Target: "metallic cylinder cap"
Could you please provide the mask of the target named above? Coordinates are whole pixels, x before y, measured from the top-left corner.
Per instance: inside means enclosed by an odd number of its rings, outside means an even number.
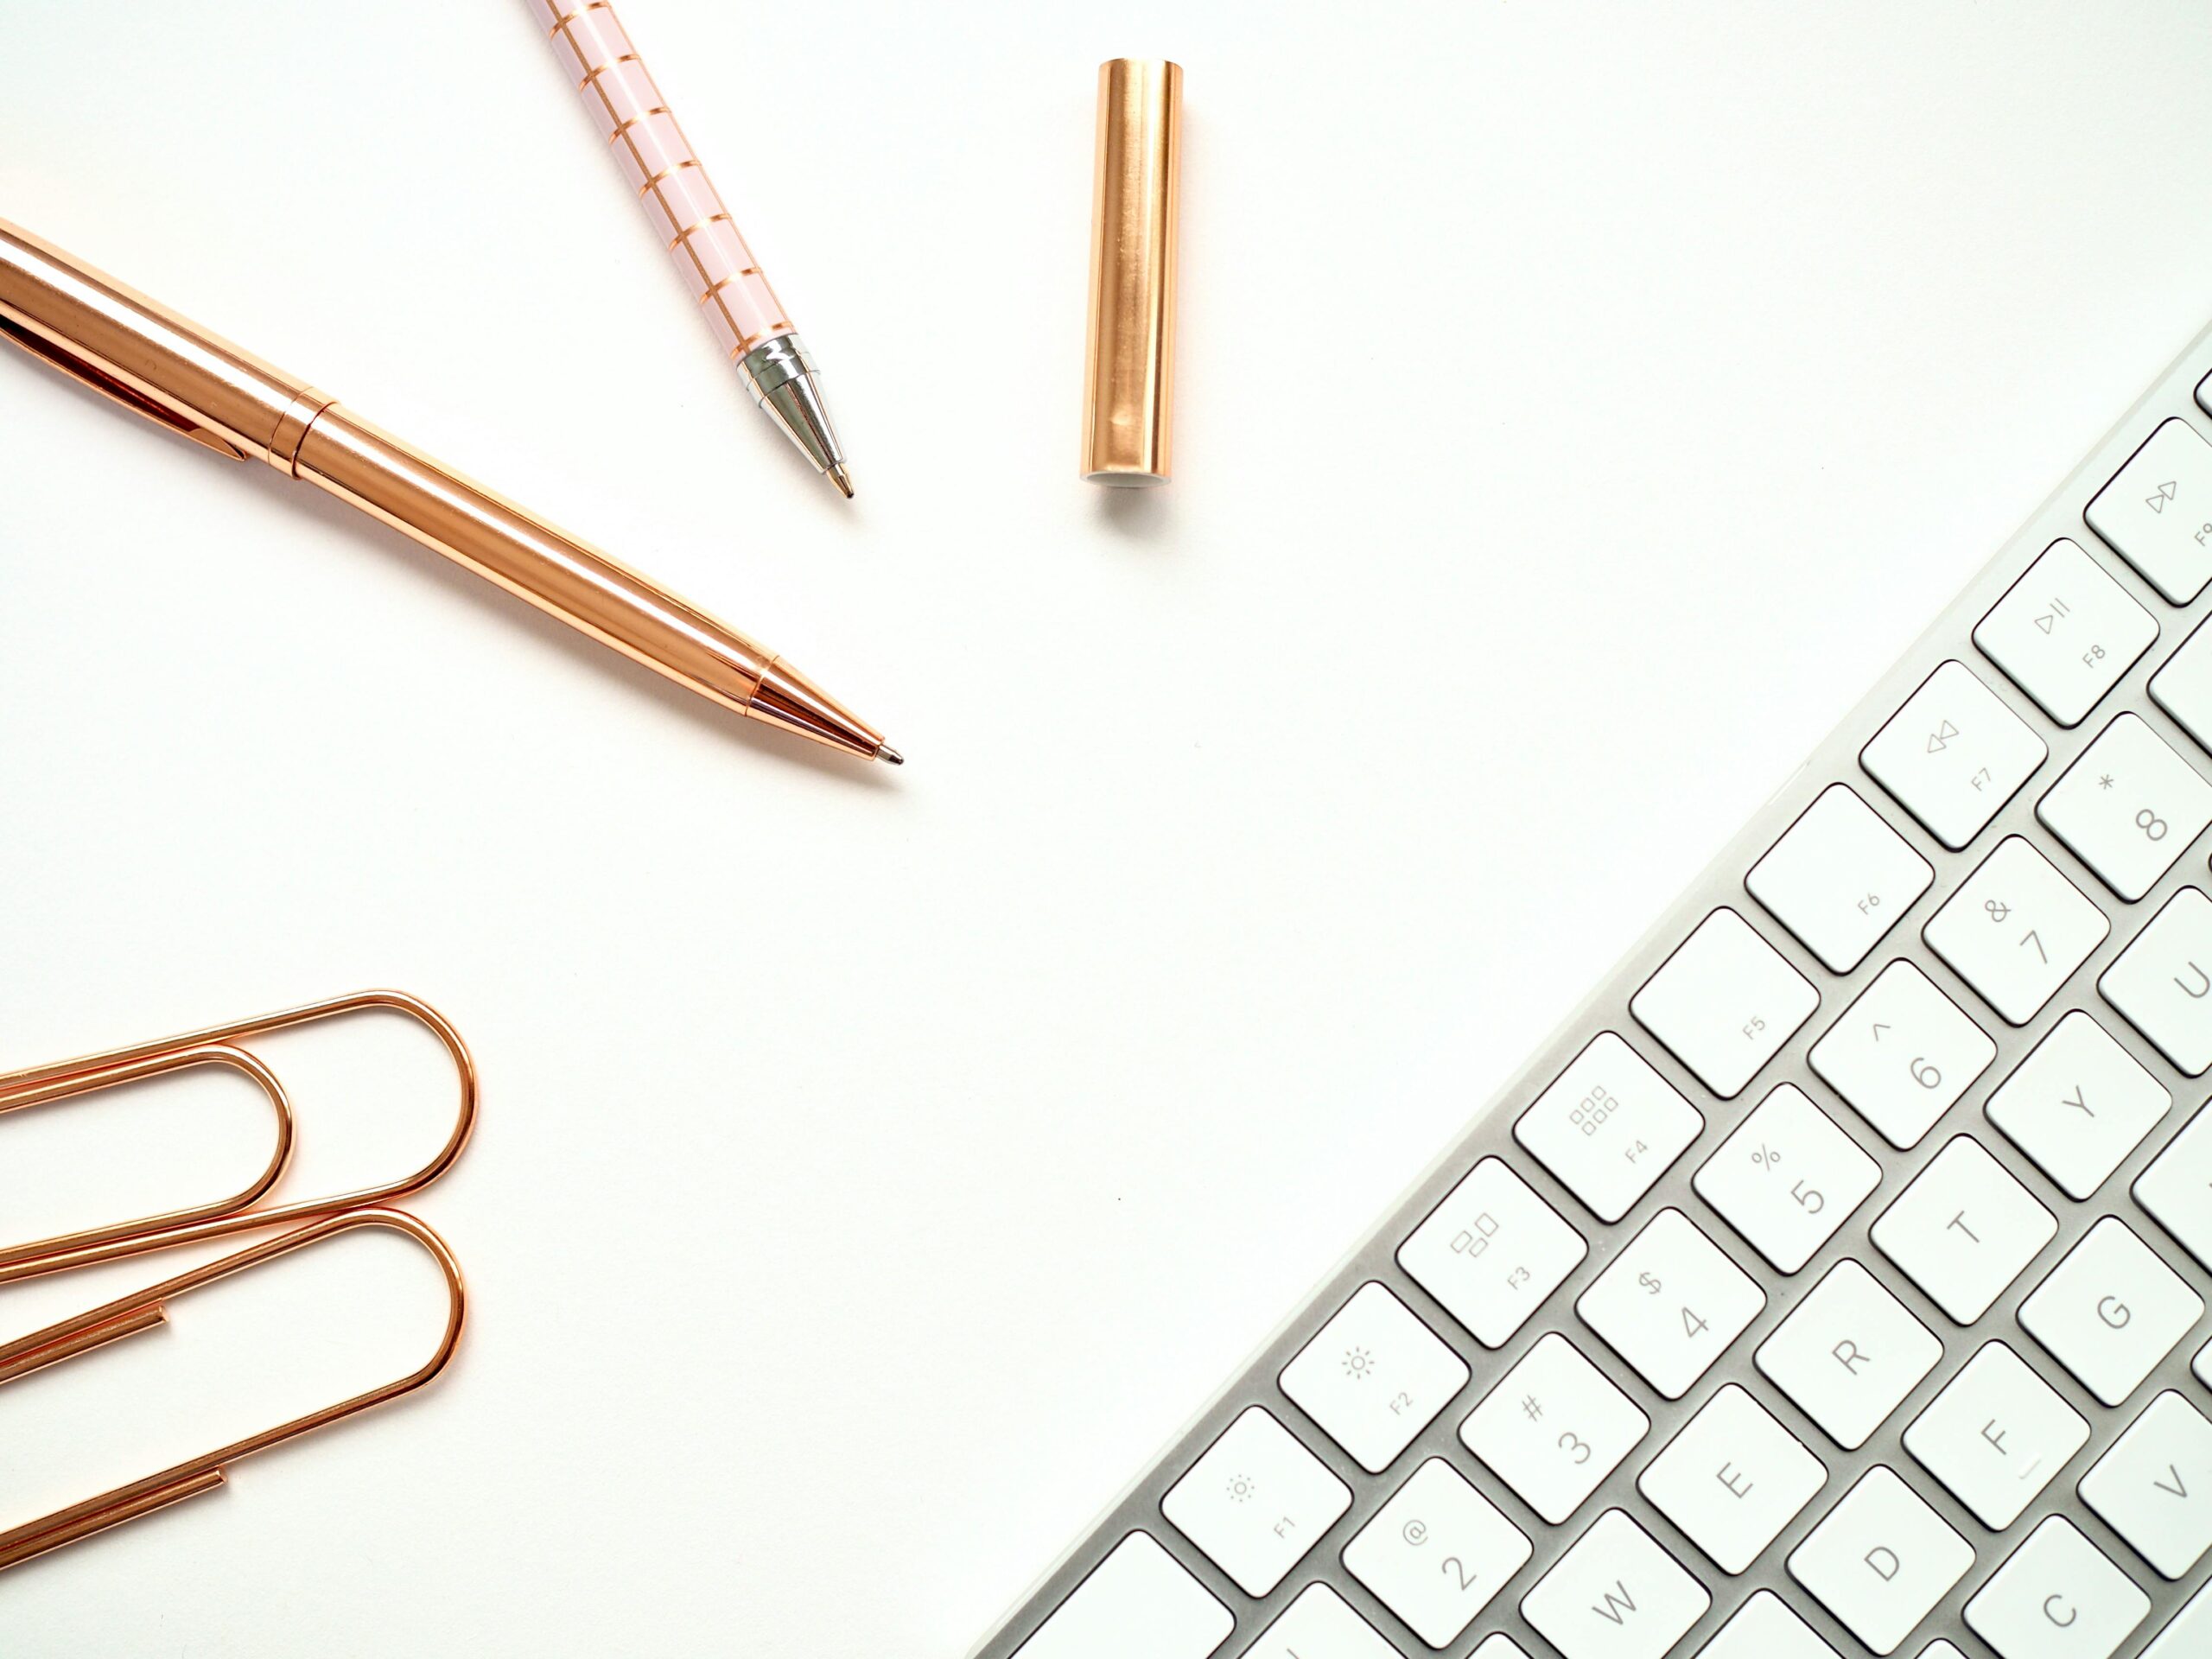
[[[1100,69],[1082,472],[1087,480],[1111,486],[1150,486],[1169,482],[1181,84],[1180,67],[1165,60],[1114,60]]]

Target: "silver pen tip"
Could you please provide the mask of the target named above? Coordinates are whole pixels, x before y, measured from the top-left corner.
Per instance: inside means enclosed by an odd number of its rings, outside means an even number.
[[[887,744],[880,744],[874,758],[895,766],[903,766],[905,762],[903,755],[898,751]]]
[[[854,491],[848,469],[841,463],[833,463],[827,470],[827,475],[846,499],[852,499]]]

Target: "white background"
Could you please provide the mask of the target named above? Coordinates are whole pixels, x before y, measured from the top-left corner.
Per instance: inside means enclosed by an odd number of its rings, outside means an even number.
[[[10,355],[0,362],[0,1064],[27,1064],[376,982],[428,996],[468,1033],[486,1077],[483,1129],[457,1172],[418,1203],[468,1268],[474,1323],[453,1372],[405,1405],[243,1465],[232,1488],[0,1578],[0,1652],[20,1656],[725,1653],[956,1659],[1271,1327],[2203,321],[2212,304],[2212,27],[2196,4],[1039,6],[630,0],[625,16],[826,370],[861,494],[848,506],[781,447],[716,356],[521,4],[0,3],[0,210],[632,561],[791,656],[907,751],[904,772],[848,765],[720,715],[267,469],[225,465]],[[0,1523],[12,1523],[411,1363],[439,1313],[427,1272],[372,1240],[180,1304],[176,1327],[0,1390]],[[1176,482],[1147,498],[1108,497],[1075,475],[1095,64],[1115,53],[1173,54],[1187,70]],[[0,1123],[0,1236],[243,1179],[262,1124],[238,1084],[203,1080]],[[304,1184],[370,1179],[435,1144],[446,1090],[427,1045],[375,1021],[270,1047],[302,1096]],[[16,1332],[168,1269],[165,1262],[0,1292],[0,1332]]]

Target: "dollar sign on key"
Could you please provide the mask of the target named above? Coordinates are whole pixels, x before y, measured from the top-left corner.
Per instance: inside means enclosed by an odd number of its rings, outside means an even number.
[[[1662,1287],[1661,1280],[1648,1271],[1639,1274],[1637,1283],[1649,1294],[1655,1295],[1659,1294]]]

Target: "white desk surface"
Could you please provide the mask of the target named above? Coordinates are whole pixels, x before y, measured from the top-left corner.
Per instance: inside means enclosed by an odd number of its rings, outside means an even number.
[[[861,493],[846,506],[780,447],[714,353],[521,4],[0,4],[0,209],[705,601],[817,675],[907,751],[904,772],[848,766],[721,716],[311,493],[203,455],[10,354],[0,359],[0,1059],[22,1065],[375,982],[416,990],[462,1026],[486,1079],[477,1143],[419,1205],[469,1270],[474,1323],[450,1376],[403,1406],[243,1465],[232,1488],[0,1578],[0,1650],[14,1656],[706,1654],[956,1659],[1334,1260],[2212,311],[2212,151],[2202,141],[2212,22],[2196,4],[1535,5],[731,5],[628,0],[626,17],[825,366]],[[399,1250],[362,1246],[207,1294],[175,1326],[0,1392],[0,1522],[12,1523],[412,1360],[435,1296]],[[1075,476],[1095,64],[1119,52],[1174,55],[1188,73],[1176,483],[1147,498],[1106,496]],[[259,1127],[234,1086],[200,1083],[9,1121],[8,1230],[244,1166]],[[423,1046],[368,1027],[270,1049],[298,1077],[307,1179],[368,1177],[434,1139],[443,1096]],[[153,1276],[145,1264],[0,1293],[7,1332]]]

